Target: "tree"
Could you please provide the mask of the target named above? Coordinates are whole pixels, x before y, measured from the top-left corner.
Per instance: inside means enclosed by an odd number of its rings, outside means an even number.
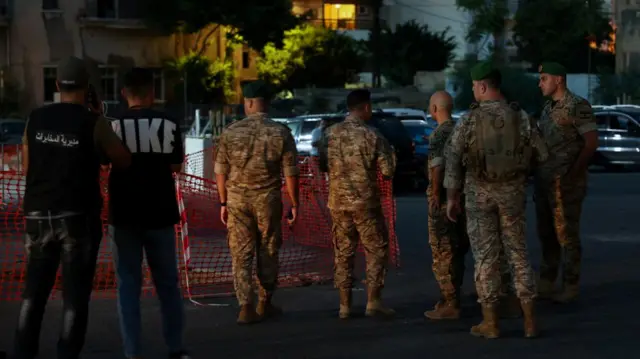
[[[355,74],[362,71],[366,61],[366,50],[365,45],[347,36],[332,30],[306,24],[285,32],[282,46],[278,47],[273,43],[266,45],[257,61],[258,74],[261,78],[282,90],[288,90],[310,86],[323,87],[342,87],[348,82],[353,80]]]
[[[615,58],[613,53],[590,48],[605,41],[613,41],[612,36],[614,32],[609,21],[602,12],[603,0],[566,0],[562,1],[530,0],[519,9],[515,17],[514,36],[520,58],[532,64],[532,69],[536,69],[542,61],[556,61],[562,63],[571,73],[582,73],[591,72],[599,67],[606,67],[613,68],[615,64]]]
[[[381,72],[390,82],[396,85],[403,86],[413,85],[415,73],[419,71],[441,71],[447,68],[449,64],[454,58],[453,52],[457,46],[454,36],[448,36],[448,30],[440,32],[431,32],[427,25],[421,25],[414,21],[397,25],[394,30],[386,29],[380,33],[380,58]],[[368,41],[369,48],[373,50],[376,44],[372,41]]]
[[[177,59],[167,62],[165,66],[167,70],[167,75],[175,80],[182,79],[182,81],[177,81],[174,90],[176,98],[183,99],[184,89],[185,83],[187,87],[186,95],[188,103],[201,104],[208,104],[216,102],[220,103],[232,99],[233,95],[234,65],[231,61],[218,59],[213,61],[206,57],[193,52]]]
[[[235,1],[231,0],[143,0],[144,13],[146,14],[146,21],[149,25],[165,34],[181,33],[194,34],[198,33],[196,44],[200,47],[196,49],[198,53],[203,55],[210,37],[222,26],[229,27],[231,31],[230,35],[237,35],[250,46],[254,49],[261,49],[268,43],[273,42],[278,44],[282,41],[283,32],[298,25],[305,18],[292,15],[292,0],[273,0],[269,2],[254,0]],[[206,29],[206,33],[202,32]]]
[[[495,0],[491,1],[483,0],[456,0],[456,6],[469,12],[472,16],[472,20],[467,31],[467,39],[470,43],[477,44],[484,38],[486,39],[487,34],[491,35],[493,39],[493,47],[492,49],[494,62],[499,65],[504,64],[506,59],[504,54],[505,34],[507,24],[506,19],[509,14],[509,10],[507,4],[507,0]]]
[[[517,102],[523,109],[529,113],[535,113],[541,110],[544,103],[544,99],[537,85],[538,80],[535,76],[521,69],[507,66],[500,67],[502,79],[501,91],[509,102]],[[462,65],[458,67],[453,75],[453,84],[457,91],[455,99],[455,108],[460,109],[468,109],[471,104],[474,100],[472,89],[472,80],[470,76],[470,70],[473,65],[477,64],[477,59],[467,59]]]

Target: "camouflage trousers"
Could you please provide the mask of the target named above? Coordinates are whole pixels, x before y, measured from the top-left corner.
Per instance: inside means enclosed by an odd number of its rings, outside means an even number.
[[[497,195],[484,191],[467,194],[466,201],[467,228],[475,264],[475,282],[479,303],[496,303],[508,286],[503,280],[507,273],[511,272],[513,276],[513,287],[517,296],[522,300],[528,300],[534,298],[536,293],[533,270],[529,260],[525,237],[525,208],[526,194],[522,191],[514,191],[508,195]]]
[[[429,243],[431,248],[433,260],[432,265],[434,276],[439,286],[442,300],[447,301],[460,301],[460,289],[462,285],[465,269],[465,257],[469,250],[469,243],[464,216],[460,216],[457,223],[450,222],[446,217],[446,207],[441,205],[441,208],[433,213],[430,209],[428,218],[429,234]]]
[[[252,300],[253,266],[254,254],[257,253],[257,275],[260,288],[260,296],[263,297],[272,295],[277,285],[279,262],[278,254],[282,243],[282,204],[280,191],[273,191],[269,192],[246,196],[237,201],[232,201],[231,195],[228,202],[228,233],[227,237],[232,261],[232,269],[236,296],[240,305],[250,304]]]
[[[563,279],[564,285],[577,285],[579,281],[582,249],[579,231],[583,200],[586,194],[586,176],[583,180],[564,183],[558,178],[551,181],[536,180],[535,197],[538,236],[541,243],[543,259],[540,268],[540,277],[551,282],[556,282],[561,263],[562,265]]]
[[[331,210],[334,253],[334,284],[337,289],[350,289],[353,285],[353,274],[355,258],[359,238],[365,250],[366,266],[366,283],[369,288],[383,288],[389,257],[389,239],[385,219],[380,207],[375,209],[364,209],[360,211],[345,211]]]

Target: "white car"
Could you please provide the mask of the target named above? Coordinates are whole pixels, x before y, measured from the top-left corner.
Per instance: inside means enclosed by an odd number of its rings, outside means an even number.
[[[428,122],[429,124],[433,126],[437,125],[434,121],[429,114],[422,110],[409,108],[385,108],[380,110],[383,112],[393,114],[397,118],[401,120],[420,120]]]

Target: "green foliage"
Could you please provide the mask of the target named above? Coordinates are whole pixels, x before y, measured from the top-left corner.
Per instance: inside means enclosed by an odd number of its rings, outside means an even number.
[[[611,40],[610,35],[613,31],[608,19],[602,11],[603,5],[603,0],[593,0],[586,2],[582,0],[549,1],[545,0],[530,0],[523,5],[516,14],[516,24],[513,31],[520,58],[532,64],[532,68],[536,68],[542,61],[557,61],[566,66],[570,73],[581,73],[592,72],[598,67],[604,66],[614,68],[615,55],[592,50],[588,46],[591,37],[599,44],[604,40]],[[591,64],[589,64],[589,52],[591,52]]]
[[[166,68],[170,77],[174,79],[180,79],[175,83],[174,91],[176,99],[183,99],[185,81],[187,88],[187,99],[189,103],[200,104],[219,103],[232,99],[234,93],[233,88],[234,72],[235,68],[233,62],[229,61],[217,60],[213,61],[204,56],[192,53],[166,63]]]
[[[393,31],[389,29],[383,30],[380,35],[380,54],[379,58],[382,75],[393,84],[401,86],[414,85],[414,74],[419,71],[441,71],[447,68],[449,63],[455,58],[453,52],[457,46],[454,36],[448,36],[448,30],[440,32],[431,32],[427,25],[421,25],[414,21],[405,23],[397,25]],[[369,40],[368,45],[372,53],[375,44]]]
[[[469,25],[467,32],[467,40],[475,44],[488,34],[494,35],[503,33],[505,28],[505,20],[509,12],[506,1],[467,0],[456,0],[457,7],[467,10],[472,16],[472,21]]]
[[[231,35],[240,35],[253,49],[260,49],[270,42],[280,43],[284,31],[299,25],[303,19],[292,14],[292,0],[274,0],[267,2],[255,0],[234,1],[230,0],[142,0],[143,10],[147,16],[146,20],[149,25],[166,34],[170,34],[178,32],[195,33],[213,24],[231,27],[234,31]]]
[[[288,90],[312,86],[321,87],[343,87],[346,82],[352,81],[355,74],[362,71],[366,61],[365,46],[352,38],[334,31],[306,24],[284,32],[283,46],[279,47],[272,43],[265,46],[260,57],[257,62],[257,68],[260,78],[274,85],[280,90]]]
[[[541,110],[544,103],[544,99],[537,85],[538,81],[535,75],[520,69],[505,66],[501,68],[502,80],[501,90],[508,101],[516,101],[527,113],[535,113]],[[474,60],[467,60],[462,66],[458,67],[453,75],[453,85],[457,90],[457,94],[454,101],[455,108],[460,109],[468,109],[471,103],[475,101],[472,90],[472,81],[470,75],[470,68],[478,62]]]

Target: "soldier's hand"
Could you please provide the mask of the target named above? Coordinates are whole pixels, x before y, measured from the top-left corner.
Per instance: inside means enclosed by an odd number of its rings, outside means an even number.
[[[220,212],[220,217],[221,221],[225,226],[227,225],[227,221],[228,215],[227,208],[226,206],[222,206]]]
[[[291,208],[287,217],[287,221],[289,226],[293,226],[295,223],[297,219],[297,207],[291,207]]]
[[[447,217],[451,222],[455,223],[457,222],[457,218],[461,211],[460,206],[458,202],[452,199],[448,199],[447,202],[446,213]]]

